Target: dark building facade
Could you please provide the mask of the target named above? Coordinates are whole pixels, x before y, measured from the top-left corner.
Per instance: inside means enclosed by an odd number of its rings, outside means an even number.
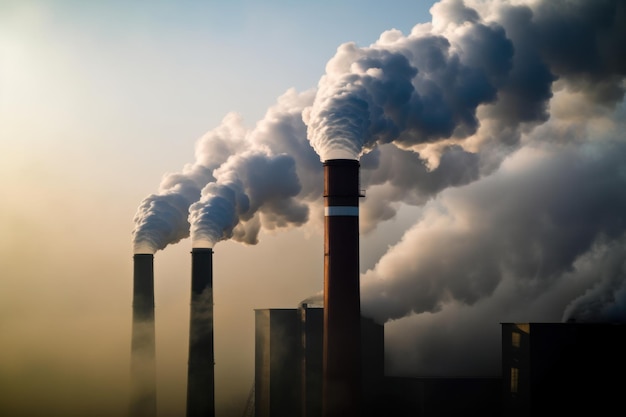
[[[299,338],[300,330],[297,312],[293,309],[264,309],[255,311],[255,417],[292,417],[300,415],[301,409],[301,368]]]
[[[624,384],[621,379],[626,369],[626,324],[620,323],[502,323],[502,362],[503,416],[524,417],[540,415],[564,415],[587,410],[594,415],[608,415],[621,407]]]
[[[302,385],[302,417],[306,416],[310,417],[314,416],[318,417],[322,415],[322,391],[323,377],[322,373],[323,359],[323,353],[322,349],[323,341],[323,324],[324,320],[323,309],[319,308],[309,308],[306,304],[297,310],[300,316],[302,357],[301,358],[301,368],[303,373],[301,377]]]
[[[323,333],[324,313],[323,308],[310,308],[305,304],[297,309],[255,309],[255,417],[321,417],[323,413]],[[363,393],[363,416],[375,416],[379,407],[384,373],[384,327],[367,318],[362,318],[361,323],[362,347],[362,379],[359,383]]]
[[[502,417],[501,396],[501,388],[502,380],[498,377],[397,377],[387,376],[384,380],[384,407],[378,416],[409,417],[453,417],[464,416],[475,417]]]
[[[294,417],[323,417],[323,342],[324,308],[303,305],[296,309],[255,309],[255,417],[289,416]],[[488,417],[502,417],[502,377],[460,377],[456,378],[440,377],[401,377],[385,375],[384,362],[384,326],[362,316],[360,325],[361,341],[361,378],[360,382],[362,403],[361,417],[455,417],[461,415]]]

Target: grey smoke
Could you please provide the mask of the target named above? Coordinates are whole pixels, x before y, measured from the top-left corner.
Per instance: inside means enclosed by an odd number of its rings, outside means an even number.
[[[558,80],[567,88],[584,91],[590,100],[604,104],[614,104],[622,99],[624,90],[622,82],[626,67],[623,56],[625,5],[614,1],[589,2],[579,1],[535,2],[532,6],[520,5],[514,6],[506,2],[479,3],[485,17],[459,0],[436,3],[432,8],[433,24],[417,25],[407,37],[396,31],[385,32],[372,46],[360,47],[352,43],[341,45],[327,66],[327,71],[320,81],[314,104],[304,114],[310,140],[322,160],[340,157],[358,159],[377,145],[392,142],[400,147],[417,151],[434,167],[443,148],[452,142],[476,153],[486,147],[516,147],[524,130],[549,119],[548,106],[554,82]],[[576,44],[564,39],[562,33],[575,33]],[[577,49],[585,47],[582,60]]]
[[[301,225],[308,220],[308,207],[295,199],[301,189],[296,173],[294,160],[286,154],[276,155],[269,155],[263,152],[251,151],[231,157],[225,164],[215,171],[216,182],[208,184],[202,192],[202,198],[190,207],[191,237],[193,247],[212,247],[219,241],[232,238],[245,243],[254,244],[258,243],[258,235],[261,225],[268,229]]]
[[[387,324],[387,342],[390,358],[389,373],[496,375],[499,368],[499,323],[506,321],[626,321],[623,251],[625,235],[624,107],[626,28],[626,6],[618,1],[497,2],[443,1],[432,7],[433,23],[416,26],[408,36],[391,29],[371,46],[341,45],[329,63],[313,105],[303,113],[311,143],[322,160],[341,157],[362,160],[362,186],[368,190],[362,205],[362,231],[375,230],[380,222],[394,218],[401,206],[422,207],[419,219],[361,278],[363,313]],[[571,33],[576,42],[564,40]]]
[[[188,176],[181,174],[175,174],[164,179],[160,193],[150,195],[141,202],[134,219],[135,227],[133,234],[133,241],[134,253],[153,253],[158,250],[164,249],[168,244],[175,243],[188,236],[189,225],[187,218],[189,206],[200,197],[200,184]]]
[[[432,9],[433,24],[416,26],[407,37],[393,30],[383,34],[375,44],[363,48],[351,43],[342,45],[328,64],[313,105],[304,112],[310,140],[322,160],[340,157],[364,160],[364,183],[368,186],[385,184],[385,199],[377,193],[378,204],[365,202],[366,213],[380,220],[393,217],[396,209],[389,203],[421,204],[448,187],[466,184],[496,170],[503,159],[523,146],[522,137],[550,119],[550,106],[556,91],[582,94],[584,102],[597,106],[612,107],[623,99],[626,62],[621,51],[625,44],[626,7],[620,2],[536,2],[526,5],[503,2],[477,3],[477,10],[459,0],[438,2]],[[541,230],[535,228],[536,235],[527,235],[531,223],[523,224],[524,216],[536,210],[547,212],[553,207],[540,207],[544,203],[541,185],[533,185],[533,193],[543,198],[519,201],[520,212],[506,212],[501,215],[523,225],[518,231],[505,224],[499,226],[506,238],[482,241],[473,236],[457,236],[457,232],[442,237],[442,246],[475,281],[463,286],[450,288],[444,285],[446,274],[459,275],[449,261],[422,271],[431,278],[421,287],[413,280],[406,281],[411,290],[398,290],[397,296],[415,304],[417,308],[406,308],[406,303],[392,297],[386,319],[403,317],[412,312],[437,311],[442,300],[449,298],[471,304],[491,294],[507,269],[524,276],[540,262],[543,279],[561,272],[589,249],[599,233],[608,233],[608,226],[595,222],[581,226],[552,220],[555,232],[567,239],[563,249],[548,257],[540,242]],[[492,254],[505,250],[503,257],[484,261],[467,270],[467,262],[485,257],[470,256],[466,259],[454,250],[457,246],[463,250],[470,241],[478,252]],[[380,281],[376,302],[390,296],[391,288],[403,273],[393,268],[393,276]],[[401,151],[382,146],[391,143],[400,149],[412,150],[416,156],[406,156]],[[563,34],[575,33],[578,46],[564,40]],[[394,156],[384,172],[377,170],[385,158]],[[566,178],[555,190],[561,192],[573,178]],[[618,187],[597,191],[603,195],[618,192]],[[553,176],[567,171],[567,163],[562,163]],[[367,153],[378,148],[382,151],[369,160]],[[618,210],[604,213],[610,220],[619,214]],[[455,157],[460,164],[441,165]],[[576,152],[572,150],[562,154],[574,159]],[[568,141],[568,136],[559,134],[559,140]],[[522,250],[531,241],[533,250]],[[579,214],[564,210],[570,217]],[[415,268],[405,268],[417,276]],[[481,207],[478,213],[491,213]],[[555,138],[543,137],[548,143]]]
[[[305,114],[310,141],[322,159],[342,157],[356,159],[376,145],[391,142],[408,149],[416,145],[435,142],[457,136],[461,138],[474,134],[478,127],[477,106],[495,101],[498,89],[506,79],[505,75],[511,68],[514,48],[501,26],[472,23],[471,29],[456,45],[444,36],[433,33],[412,34],[407,37],[397,34],[389,34],[370,47],[360,48],[350,43],[342,45],[327,66],[327,72],[321,80],[314,104]],[[492,58],[484,61],[470,52],[474,49]],[[463,53],[456,51],[464,45]]]
[[[188,219],[190,205],[200,198],[202,188],[208,183],[214,181],[212,171],[221,165],[232,153],[237,153],[242,146],[245,135],[245,129],[242,125],[241,118],[235,114],[229,114],[223,120],[219,127],[209,132],[197,141],[195,153],[196,159],[194,163],[185,166],[181,172],[165,175],[162,180],[158,192],[147,197],[141,202],[134,217],[133,248],[135,253],[153,253],[188,237],[190,225]]]
[[[621,122],[609,138],[595,138],[594,142],[571,146],[529,146],[509,157],[499,170],[490,176],[462,187],[448,189],[424,206],[422,218],[378,262],[376,266],[362,274],[362,307],[364,314],[386,323],[391,373],[409,372],[424,375],[497,375],[499,371],[499,323],[510,321],[626,321],[626,294],[624,253],[626,249],[626,174],[623,163],[626,153],[626,144],[618,132],[625,127]],[[467,352],[472,352],[472,361],[467,360]]]
[[[415,313],[438,312],[445,303],[458,302],[470,305],[492,295],[505,276],[515,277],[518,291],[540,294],[575,269],[575,262],[602,242],[623,238],[626,228],[626,177],[623,165],[626,155],[626,145],[621,142],[603,142],[555,152],[542,150],[517,154],[513,160],[528,158],[523,167],[509,168],[511,162],[489,177],[461,188],[444,191],[432,204],[427,205],[424,219],[405,234],[402,241],[381,258],[375,268],[363,274],[363,303],[367,311],[382,321],[399,318]]]
[[[205,187],[203,200],[193,204],[190,208],[190,219],[193,226],[191,233],[194,241],[194,247],[205,247],[212,248],[215,242],[232,237],[233,230],[239,221],[239,215],[248,211],[249,205],[249,200],[243,189],[243,185],[237,178],[220,184],[210,183]]]
[[[196,142],[195,161],[185,166],[181,172],[165,175],[157,193],[149,195],[141,202],[134,219],[133,246],[135,252],[153,253],[190,236],[192,225],[190,221],[190,207],[197,202],[193,215],[194,229],[204,234],[202,239],[212,236],[209,240],[214,242],[236,234],[238,240],[253,244],[261,227],[269,229],[303,223],[305,207],[293,199],[294,184],[299,182],[299,200],[314,203],[321,195],[321,184],[322,173],[317,156],[306,139],[306,126],[302,123],[301,113],[303,108],[312,104],[313,91],[299,93],[289,89],[267,112],[264,119],[258,122],[254,129],[245,128],[242,118],[235,113],[228,114],[219,126],[207,133]],[[261,168],[266,181],[274,168],[274,175],[287,175],[282,182],[273,185],[274,189],[255,189],[264,184],[254,184],[245,162],[258,162],[263,156],[276,159],[273,165]],[[228,168],[222,168],[222,183],[216,184],[215,170],[226,164],[231,158],[230,167],[238,161],[236,169],[246,169],[245,179],[256,188],[245,191],[237,188],[245,185],[228,182]],[[229,194],[245,199],[248,191],[252,194],[254,204],[262,200],[264,205],[259,215],[239,219],[239,215],[250,215],[249,211],[232,207],[227,209]],[[253,149],[258,157],[242,160],[237,156]],[[220,195],[226,193],[225,200],[208,202],[213,194]],[[221,212],[216,219],[211,219],[212,211],[221,207]],[[210,227],[225,228],[223,232],[205,230]],[[233,219],[228,221],[224,210],[232,212]],[[201,210],[201,198],[213,208],[205,207]],[[252,209],[255,214],[259,207],[254,205]],[[261,193],[275,193],[265,197]],[[277,190],[283,185],[286,190]],[[289,206],[281,207],[281,202]]]
[[[253,128],[248,128],[233,114],[198,143],[195,162],[178,174],[165,177],[159,192],[143,201],[136,217],[135,242],[157,250],[191,235],[194,242],[209,246],[226,238],[254,245],[261,230],[297,227],[318,228],[322,220],[322,160],[337,157],[361,160],[361,187],[368,191],[361,203],[361,231],[365,233],[377,231],[407,206],[419,212],[418,219],[362,276],[362,311],[385,324],[391,373],[464,374],[498,373],[500,321],[625,321],[626,291],[624,286],[626,147],[625,142],[626,4],[619,1],[476,1],[444,0],[432,6],[433,22],[416,25],[408,35],[391,28],[369,47],[348,43],[338,47],[316,89],[300,93],[289,89]]]

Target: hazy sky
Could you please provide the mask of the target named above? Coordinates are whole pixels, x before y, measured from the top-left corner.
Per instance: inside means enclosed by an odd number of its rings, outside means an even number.
[[[387,370],[389,374],[490,376],[499,374],[501,321],[625,320],[626,185],[625,88],[626,6],[618,1],[578,2],[511,2],[445,1],[430,10],[433,1],[252,2],[176,1],[2,1],[0,8],[0,415],[31,416],[36,410],[47,416],[119,416],[127,410],[130,355],[133,231],[141,202],[183,196],[197,219],[228,189],[247,200],[214,246],[215,356],[217,412],[221,417],[241,415],[253,380],[255,308],[293,308],[322,289],[321,158],[345,144],[361,158],[362,186],[368,190],[361,209],[362,311],[386,324]],[[155,253],[157,404],[160,417],[182,415],[185,406],[190,288],[191,241],[188,227],[178,228]]]

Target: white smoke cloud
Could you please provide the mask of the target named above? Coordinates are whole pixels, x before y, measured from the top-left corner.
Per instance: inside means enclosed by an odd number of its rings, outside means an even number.
[[[191,236],[193,247],[212,247],[221,240],[233,238],[244,243],[256,244],[261,225],[267,229],[300,225],[308,220],[308,207],[295,199],[301,189],[295,170],[294,160],[285,154],[274,156],[262,151],[249,151],[239,155],[235,155],[215,171],[216,181],[207,185],[202,192],[202,198],[190,207]]]
[[[191,204],[200,199],[202,188],[208,183],[214,181],[213,170],[220,166],[231,155],[240,151],[242,147],[246,132],[241,119],[238,115],[233,113],[226,116],[219,127],[209,132],[197,141],[195,154],[196,158],[195,162],[184,167],[182,172],[165,175],[162,180],[158,192],[147,197],[140,203],[134,218],[133,243],[134,253],[153,253],[188,237],[190,225],[188,221],[189,208]]]
[[[196,142],[195,162],[184,167],[182,172],[164,176],[158,192],[149,196],[141,202],[134,219],[133,244],[135,253],[153,253],[190,236],[192,229],[196,246],[211,246],[220,240],[234,237],[241,242],[256,243],[259,230],[264,227],[269,230],[294,224],[299,225],[306,221],[308,208],[294,198],[297,193],[302,201],[317,201],[321,195],[321,187],[322,169],[314,165],[317,159],[306,138],[306,128],[301,119],[302,108],[311,104],[313,91],[299,93],[289,89],[267,112],[265,118],[253,129],[246,128],[240,116],[235,113],[228,114],[219,126],[206,134]]]

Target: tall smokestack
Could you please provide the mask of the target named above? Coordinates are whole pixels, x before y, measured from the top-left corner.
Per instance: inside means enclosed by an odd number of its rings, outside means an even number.
[[[359,223],[358,210],[360,193],[359,188],[359,161],[350,159],[333,159],[324,161],[325,236],[324,269],[324,330],[323,353],[323,417],[358,417],[361,412],[360,291],[359,280]]]
[[[187,400],[186,417],[215,417],[214,385],[214,352],[212,276],[212,256],[213,252],[211,248],[192,248],[192,272],[189,345]]]
[[[154,298],[154,289],[153,254],[134,254],[133,297],[133,314],[131,352],[131,388],[130,411],[131,417],[156,417],[156,380],[155,347]]]

